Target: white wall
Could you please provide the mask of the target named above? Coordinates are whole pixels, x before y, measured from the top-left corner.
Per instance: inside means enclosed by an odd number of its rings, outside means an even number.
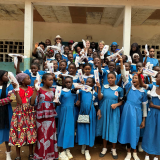
[[[52,40],[52,44],[54,38],[57,34],[61,35],[64,41],[74,40],[75,41],[81,41],[82,38],[86,40],[86,35],[91,35],[93,39],[91,40],[97,42],[100,40],[104,40],[106,44],[111,44],[111,42],[116,41],[120,46],[121,47],[122,46],[123,34],[123,26],[118,26],[120,27],[115,28],[111,26],[103,25],[74,24],[52,23],[40,22],[34,22],[34,28],[33,32],[34,36],[33,37],[34,43],[38,41],[44,41],[48,38]],[[139,26],[132,26],[131,29],[131,43],[136,42],[139,44],[147,44],[145,43],[152,45],[152,44],[156,45],[160,45],[160,26],[148,26],[143,25]],[[0,21],[0,40],[23,40],[24,38],[24,24],[23,22],[13,21]]]

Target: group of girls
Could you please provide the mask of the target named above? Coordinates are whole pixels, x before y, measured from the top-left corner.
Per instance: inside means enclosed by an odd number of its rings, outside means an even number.
[[[116,41],[111,44],[111,50],[104,54],[104,60],[101,60],[100,56],[104,46],[104,42],[100,40],[98,50],[95,50],[95,45],[86,40],[86,46],[84,50],[87,54],[87,59],[77,65],[74,63],[77,57],[81,57],[82,48],[78,46],[73,50],[72,46],[74,42],[70,41],[68,45],[63,47],[61,38],[58,34],[55,39],[55,45],[60,46],[59,50],[53,50],[46,46],[51,46],[51,41],[47,39],[45,43],[36,43],[33,53],[36,58],[32,60],[31,68],[24,71],[20,71],[20,63],[21,59],[19,56],[16,71],[16,78],[20,86],[17,91],[17,83],[8,83],[8,72],[0,70],[0,143],[6,142],[6,160],[11,160],[10,151],[12,146],[16,146],[16,152],[17,156],[15,160],[21,160],[20,148],[26,144],[29,144],[29,160],[35,159],[38,160],[51,160],[55,159],[64,160],[68,160],[73,158],[71,152],[76,142],[82,146],[81,153],[85,155],[85,160],[91,160],[91,156],[89,152],[90,148],[94,146],[96,136],[101,136],[103,140],[103,148],[98,157],[104,157],[107,153],[107,142],[112,143],[111,152],[113,159],[118,159],[116,147],[117,142],[127,145],[127,156],[123,159],[130,160],[133,156],[134,160],[139,160],[136,149],[139,142],[139,150],[146,152],[145,160],[149,160],[149,154],[154,154],[154,160],[158,160],[160,153],[160,143],[159,139],[160,131],[160,70],[158,60],[154,58],[154,49],[150,48],[148,57],[143,58],[136,43],[132,45],[130,54],[132,61],[127,55],[117,56],[116,60],[109,61],[107,57],[115,53],[119,50]],[[153,70],[157,71],[156,77],[152,77],[143,75],[142,69],[148,61],[152,64]],[[89,123],[77,123],[79,115],[89,115]],[[57,86],[63,86],[59,98],[59,102],[54,102]],[[16,96],[17,106],[12,114],[11,102]],[[48,71],[47,63],[53,63],[54,69],[53,74]],[[41,77],[41,86],[39,90],[34,86],[37,84],[37,76]],[[95,82],[94,70],[98,70],[99,74],[99,82]],[[78,78],[77,69],[82,69],[83,75],[83,80]],[[44,53],[36,49],[40,46]],[[33,145],[36,144],[35,149],[33,154]],[[78,84],[84,84],[82,88]],[[131,154],[131,149],[133,149],[133,154]]]

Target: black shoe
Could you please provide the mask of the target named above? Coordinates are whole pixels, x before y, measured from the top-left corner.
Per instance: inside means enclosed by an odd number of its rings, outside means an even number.
[[[33,160],[34,155],[33,157],[33,155],[29,155],[28,160]]]
[[[105,154],[100,153],[99,156],[99,157],[103,157],[107,154],[107,150]]]
[[[118,155],[113,155],[112,150],[111,152],[113,159],[118,159]]]
[[[16,157],[15,160],[21,160],[21,157]]]

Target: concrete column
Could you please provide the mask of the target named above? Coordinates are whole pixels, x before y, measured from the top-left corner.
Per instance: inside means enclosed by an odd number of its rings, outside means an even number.
[[[123,29],[123,40],[124,54],[129,55],[130,53],[130,44],[131,30],[131,7],[132,6],[128,5],[126,7],[125,5],[124,12]]]
[[[24,60],[24,70],[29,69],[30,69],[30,59],[32,55],[33,39],[33,5],[31,1],[27,1],[27,0],[25,2],[25,10],[24,25],[24,55],[28,57],[25,59]]]

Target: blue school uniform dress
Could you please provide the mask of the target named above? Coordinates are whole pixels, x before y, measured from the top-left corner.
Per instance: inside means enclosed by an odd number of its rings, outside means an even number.
[[[137,72],[136,66],[137,65],[132,63],[130,67],[131,73],[136,72]]]
[[[116,109],[112,109],[111,106],[113,104],[118,103],[118,99],[120,98],[121,100],[123,97],[123,92],[122,88],[118,87],[119,86],[114,86],[112,87],[107,84],[108,85],[103,85],[101,93],[102,93],[103,97],[100,104],[100,108],[102,116],[100,120],[97,120],[97,125],[96,136],[102,136],[102,139],[104,139],[113,143],[117,143],[118,134],[120,122],[120,109],[118,106]]]
[[[104,85],[109,84],[107,76],[109,72],[110,74],[110,71],[108,70],[106,70],[102,68],[102,74],[100,76],[101,79],[103,79],[103,83]],[[116,84],[119,82],[120,77],[115,71],[116,77],[115,85]]]
[[[95,66],[93,62],[94,61],[90,61],[87,63],[91,64],[91,70],[90,74],[93,74],[94,76],[94,70],[97,70],[98,67]]]
[[[27,70],[23,72],[29,75],[31,80],[31,84],[28,86],[34,86],[34,81],[36,80],[36,76],[34,76],[32,72],[30,72],[32,71],[27,69]],[[42,79],[43,74],[47,73],[46,72],[46,71],[39,70],[37,73],[39,74]]]
[[[147,99],[147,95],[143,89],[142,88],[138,90],[130,82],[126,81],[124,85],[126,92],[130,89],[129,93],[127,95],[127,100],[124,106],[121,117],[120,128],[119,133],[118,140],[121,144],[125,144],[129,143],[131,146],[131,148],[136,149],[137,144],[139,140],[140,134],[140,126],[142,122],[142,118],[147,116],[147,113],[145,112],[145,108],[147,112],[147,107],[146,105],[148,101]],[[145,107],[144,108],[142,106],[142,103]],[[143,114],[142,112],[142,108],[143,108]],[[130,88],[131,86],[131,90]]]
[[[105,70],[109,70],[109,69],[108,65],[107,65],[103,67]]]
[[[93,58],[92,57],[88,57],[88,61],[93,61]]]
[[[153,64],[153,67],[158,66],[159,66],[159,62],[158,59],[154,58],[147,57],[147,61],[145,62],[150,62],[150,64]],[[145,58],[144,56],[143,61],[144,63]]]
[[[89,91],[79,90],[79,92],[81,99],[80,113],[78,114],[85,115],[89,115],[90,122],[89,124],[85,123],[77,123],[77,134],[78,144],[81,145],[87,145],[91,147],[95,146],[94,145],[95,138],[96,124],[96,111],[94,107],[95,102],[98,106],[98,103],[96,101],[97,97],[97,93],[93,90],[94,91]]]
[[[54,79],[52,86],[52,87],[56,89],[57,85],[57,83]],[[56,78],[58,78],[58,75],[62,73],[59,71],[55,72],[54,73]]]
[[[160,109],[152,108],[153,107],[149,108],[148,109],[148,115],[146,119],[146,122],[144,132],[142,143],[142,146],[143,150],[149,154],[158,155],[160,155],[160,122]],[[160,106],[160,95],[157,95],[156,90],[156,86],[152,85],[154,84],[149,84],[147,88],[147,90],[151,90],[150,94],[152,98],[151,101],[152,101],[154,105],[156,105]]]
[[[9,135],[10,127],[8,128],[0,129],[0,144],[1,144],[6,141],[7,143],[9,140]],[[10,125],[11,119],[13,114],[12,107],[10,103],[7,104],[8,108],[8,112],[9,122],[9,127]],[[8,95],[11,91],[12,93],[13,88],[14,87],[10,84],[7,84],[6,91],[6,95]],[[2,86],[0,86],[0,96],[2,93]]]
[[[75,106],[74,104],[76,103],[78,94],[71,93],[71,90],[66,88],[64,88],[61,93],[60,98],[61,105],[59,106],[60,108],[60,112],[58,124],[58,146],[63,148],[64,149],[72,147],[74,147],[74,143],[75,125],[74,111]]]

